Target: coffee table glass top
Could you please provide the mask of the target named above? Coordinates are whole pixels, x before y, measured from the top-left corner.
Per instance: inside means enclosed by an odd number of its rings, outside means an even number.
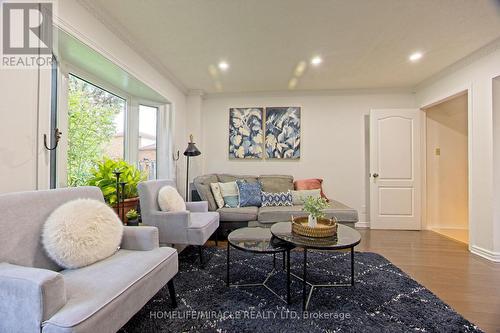
[[[286,245],[281,241],[273,237],[269,228],[255,227],[245,227],[232,231],[228,236],[228,241],[232,246],[245,251],[263,253],[274,253],[286,251]]]
[[[292,232],[292,227],[291,222],[277,222],[271,228],[271,232],[276,238],[289,243],[295,246],[316,249],[321,249],[330,250],[350,248],[358,244],[361,240],[361,236],[359,232],[352,228],[338,223],[337,235],[333,237],[317,238],[308,237],[299,235]]]

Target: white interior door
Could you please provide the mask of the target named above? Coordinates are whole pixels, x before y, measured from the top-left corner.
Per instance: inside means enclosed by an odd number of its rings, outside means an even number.
[[[421,111],[417,109],[379,109],[370,111],[370,227],[374,229],[396,229],[417,230],[421,229]]]

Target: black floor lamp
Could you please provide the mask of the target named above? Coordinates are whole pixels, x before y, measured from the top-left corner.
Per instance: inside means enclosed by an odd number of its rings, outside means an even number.
[[[193,157],[201,155],[201,153],[195,145],[193,141],[193,136],[191,133],[190,137],[190,141],[184,153],[184,154],[187,158],[187,164],[186,168],[187,172],[186,177],[186,193],[185,200],[189,202],[188,192],[189,194],[189,163],[190,157]]]

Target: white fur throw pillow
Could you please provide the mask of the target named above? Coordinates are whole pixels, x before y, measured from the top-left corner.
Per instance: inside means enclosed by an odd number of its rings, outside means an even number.
[[[123,231],[123,225],[116,213],[103,202],[90,199],[78,199],[66,203],[54,210],[45,223],[42,236],[42,243],[49,256],[60,266],[64,268],[77,268],[89,265],[104,259],[114,254],[118,249],[122,239]]]
[[[178,212],[182,211],[186,211],[186,205],[183,199],[179,193],[178,193],[177,189],[171,186],[164,186],[159,190],[158,197],[158,202],[159,206],[162,211]]]

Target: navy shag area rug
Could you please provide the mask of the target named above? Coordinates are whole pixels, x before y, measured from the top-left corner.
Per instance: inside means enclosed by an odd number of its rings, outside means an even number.
[[[375,253],[355,252],[355,286],[315,289],[307,312],[302,312],[302,283],[292,277],[292,304],[288,305],[263,287],[229,288],[225,285],[226,269],[226,250],[216,248],[208,248],[205,253],[211,257],[204,270],[199,267],[197,251],[189,247],[180,254],[180,269],[174,280],[178,304],[177,310],[171,307],[168,290],[166,286],[151,300],[121,329],[121,333],[150,332],[411,332],[481,332],[479,328],[465,319],[433,294],[383,257]],[[333,282],[350,283],[350,254],[346,252],[312,252],[308,253],[308,280],[315,283],[329,283]],[[272,255],[258,255],[231,249],[231,283],[261,283],[273,267]],[[286,296],[286,272],[279,270],[268,280],[268,285],[280,295]],[[293,250],[291,256],[292,272],[302,277],[303,253]],[[277,267],[281,268],[281,257],[277,257]]]

